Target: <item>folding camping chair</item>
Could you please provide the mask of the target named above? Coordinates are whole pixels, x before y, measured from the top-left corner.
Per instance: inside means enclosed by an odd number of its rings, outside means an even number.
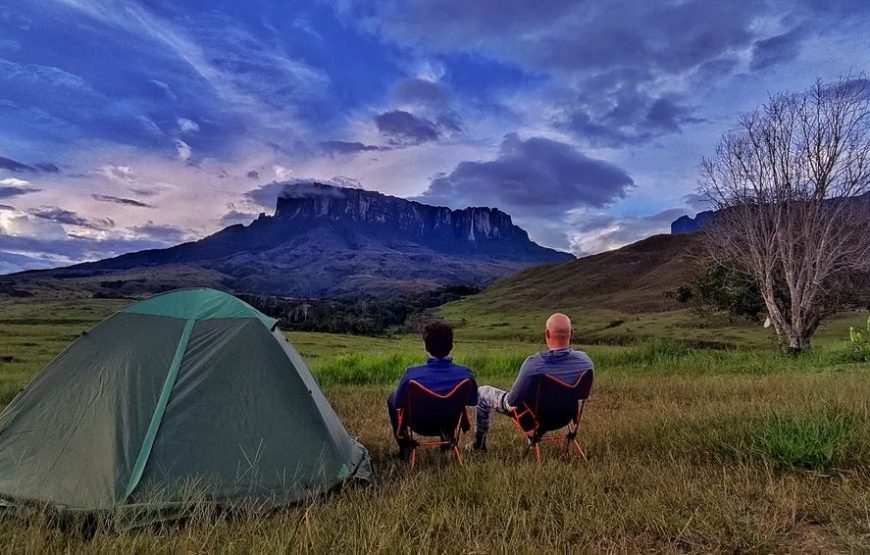
[[[521,400],[511,413],[514,423],[527,440],[528,444],[526,455],[534,449],[537,462],[541,462],[541,443],[547,441],[564,441],[566,454],[574,447],[583,460],[587,460],[586,453],[577,439],[577,435],[585,404],[590,394],[593,382],[593,371],[585,370],[573,384],[566,383],[553,376],[545,374],[536,377],[530,389],[531,393],[528,399]],[[567,432],[563,435],[545,435],[567,426]]]
[[[477,386],[473,379],[467,378],[458,383],[451,391],[443,395],[436,393],[414,380],[409,381],[405,405],[397,410],[398,422],[396,435],[398,439],[408,440],[410,449],[409,456],[410,467],[414,468],[416,461],[416,452],[418,447],[440,447],[445,450],[451,450],[457,462],[461,465],[462,460],[459,442],[461,434],[471,428],[466,408],[474,396]],[[415,438],[414,434],[430,437],[435,436],[441,439],[420,441]]]

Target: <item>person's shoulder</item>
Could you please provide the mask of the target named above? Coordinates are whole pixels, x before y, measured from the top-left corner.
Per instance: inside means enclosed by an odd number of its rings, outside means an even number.
[[[453,368],[455,372],[464,373],[468,374],[473,376],[473,371],[469,367],[462,365],[454,363],[453,364]]]
[[[581,350],[572,349],[572,356],[577,360],[585,363],[591,365],[593,364],[591,357],[585,352]]]
[[[406,368],[404,374],[407,375],[414,375],[423,372],[427,371],[428,367],[424,364],[420,365],[411,366]]]

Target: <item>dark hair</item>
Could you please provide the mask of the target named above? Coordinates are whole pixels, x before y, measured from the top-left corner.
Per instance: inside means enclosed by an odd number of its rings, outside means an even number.
[[[443,358],[450,354],[453,347],[453,331],[451,327],[444,322],[436,321],[426,325],[423,330],[423,339],[427,352],[434,357],[439,358]]]

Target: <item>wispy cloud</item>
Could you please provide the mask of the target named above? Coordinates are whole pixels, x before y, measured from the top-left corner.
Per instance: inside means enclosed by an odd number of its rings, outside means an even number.
[[[106,202],[130,206],[137,207],[151,208],[152,206],[146,203],[134,199],[117,197],[115,196],[100,194],[92,194],[92,199],[102,202]]]

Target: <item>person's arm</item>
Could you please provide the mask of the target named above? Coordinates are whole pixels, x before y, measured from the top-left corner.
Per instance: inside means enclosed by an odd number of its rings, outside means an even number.
[[[521,367],[517,377],[507,395],[507,403],[512,407],[516,407],[515,403],[524,397],[534,376],[534,365],[532,361],[532,357],[528,357],[524,362]]]

